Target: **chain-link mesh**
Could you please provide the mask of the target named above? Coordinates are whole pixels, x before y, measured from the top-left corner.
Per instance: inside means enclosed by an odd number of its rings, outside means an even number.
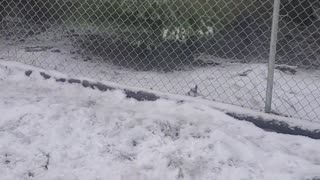
[[[294,0],[288,1],[282,3],[282,6],[280,16],[278,45],[275,78],[275,88],[273,96],[277,100],[273,101],[275,111],[284,114],[306,119],[319,120],[320,110],[320,84],[319,80],[320,50],[320,2],[315,0],[301,0],[303,1]]]
[[[48,69],[53,69],[73,75],[82,76],[160,91],[201,97],[212,100],[262,110],[265,105],[266,83],[272,20],[273,4],[272,0],[119,0],[1,0],[0,5],[0,59],[14,60]],[[281,3],[281,13],[274,97],[273,96],[274,111],[280,114],[302,118],[317,119],[317,112],[320,112],[319,86],[317,82],[317,68],[319,64],[319,13],[318,2],[310,0],[304,1],[289,0]]]

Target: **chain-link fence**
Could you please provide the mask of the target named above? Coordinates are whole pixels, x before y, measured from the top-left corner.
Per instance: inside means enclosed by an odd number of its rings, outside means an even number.
[[[285,0],[281,1],[265,0],[76,0],[1,0],[0,5],[0,59],[18,61],[48,69],[52,69],[73,75],[82,76],[171,93],[188,95],[260,110],[266,110],[277,114],[319,121],[320,109],[320,72],[319,68],[320,44],[320,8],[318,0]]]

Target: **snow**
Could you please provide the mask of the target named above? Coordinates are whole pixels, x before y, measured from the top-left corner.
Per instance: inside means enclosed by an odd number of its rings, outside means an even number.
[[[266,63],[228,63],[228,60],[222,59],[213,59],[222,63],[218,66],[197,68],[190,70],[166,73],[156,72],[142,72],[126,69],[122,69],[116,66],[111,65],[106,59],[95,57],[89,54],[85,55],[81,55],[70,39],[65,38],[66,34],[66,27],[55,27],[55,26],[45,32],[33,37],[26,38],[22,41],[9,39],[1,39],[0,50],[0,59],[7,61],[16,61],[47,69],[62,72],[72,76],[87,77],[105,81],[110,81],[119,84],[174,94],[186,95],[193,88],[197,85],[199,91],[197,97],[249,108],[260,111],[264,110],[265,103],[266,85],[267,67]],[[298,68],[296,74],[285,73],[275,69],[275,78],[273,102],[273,109],[275,113],[291,116],[300,119],[319,122],[320,112],[320,95],[319,91],[320,79],[320,70],[304,70]],[[38,50],[29,52],[30,48]]]
[[[154,94],[164,99],[168,99],[177,101],[181,101],[195,103],[199,103],[221,111],[227,113],[235,113],[240,115],[244,115],[257,118],[258,119],[262,118],[266,121],[271,121],[276,120],[279,122],[283,122],[287,124],[290,128],[298,127],[305,130],[314,131],[318,131],[320,128],[320,123],[316,121],[310,121],[302,119],[295,118],[289,117],[285,117],[272,114],[268,114],[254,110],[249,109],[244,107],[239,107],[239,106],[222,103],[217,102],[210,100],[196,98],[183,95],[176,95],[143,88],[137,88],[137,87],[121,85],[110,81],[96,81],[95,79],[87,78],[79,78],[79,80],[93,82],[101,83],[114,88],[119,89],[124,89],[134,91],[136,92],[141,91],[149,93]],[[64,78],[69,79],[73,79],[73,77],[68,76],[60,72],[41,69],[36,67],[17,62],[13,61],[0,61],[0,65],[7,66],[23,71],[31,70],[35,73],[45,72],[50,75],[57,79],[61,79]]]
[[[8,63],[0,62],[0,172],[1,180],[31,179],[48,180],[85,180],[89,179],[138,180],[174,179],[197,180],[213,179],[218,180],[248,179],[265,180],[315,180],[320,178],[320,141],[300,136],[294,136],[263,131],[250,123],[236,120],[200,101],[188,102],[183,103],[172,100],[161,99],[154,102],[139,102],[133,99],[127,99],[121,91],[114,91],[102,92],[83,87],[77,84],[58,83],[51,79],[45,80],[37,73],[32,73],[29,78],[24,75],[25,70],[37,68],[14,63]],[[64,76],[58,72],[56,76]]]

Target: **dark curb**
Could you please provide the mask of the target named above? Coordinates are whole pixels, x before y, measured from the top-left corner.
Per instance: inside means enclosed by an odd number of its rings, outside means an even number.
[[[286,123],[278,120],[272,119],[273,120],[268,120],[261,117],[248,116],[248,115],[233,113],[227,112],[226,114],[236,119],[243,121],[247,121],[252,123],[256,126],[265,130],[284,134],[297,135],[309,137],[315,139],[320,139],[320,130],[316,130],[312,131],[300,128],[301,127],[293,127]]]
[[[40,75],[45,79],[50,79],[51,77],[51,76],[43,72],[40,72]]]
[[[64,83],[67,82],[71,84],[81,84],[83,87],[88,88],[97,89],[103,92],[108,91],[116,90],[116,88],[109,86],[99,82],[91,82],[87,80],[81,80],[72,78],[68,79],[64,78],[54,78],[56,82],[60,82]],[[142,91],[133,91],[125,89],[122,89],[126,95],[127,98],[132,98],[138,101],[155,101],[161,98],[159,97],[154,94]],[[40,72],[40,76],[41,76],[46,80],[51,78],[52,76],[44,72]],[[29,70],[25,72],[25,75],[29,77],[33,73],[31,72],[33,71]]]

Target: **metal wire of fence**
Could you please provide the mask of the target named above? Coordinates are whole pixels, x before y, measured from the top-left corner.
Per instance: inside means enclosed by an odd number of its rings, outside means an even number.
[[[320,73],[319,69],[320,43],[320,6],[317,0],[273,0],[193,0],[38,0],[2,0],[0,4],[0,59],[14,60],[48,69],[53,69],[73,75],[83,76],[166,92],[194,96],[250,108],[305,119],[319,121],[320,109]]]

